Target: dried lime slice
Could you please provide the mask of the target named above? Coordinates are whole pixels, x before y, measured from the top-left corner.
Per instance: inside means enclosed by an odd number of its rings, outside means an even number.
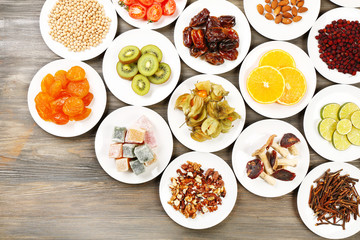
[[[338,113],[340,108],[340,104],[334,103],[329,103],[322,107],[320,114],[322,119],[328,118],[332,118],[338,121]]]
[[[344,118],[350,119],[351,116],[355,111],[360,110],[358,106],[354,103],[350,102],[347,102],[340,107],[339,112],[339,119],[346,119]]]
[[[348,140],[353,144],[359,146],[360,146],[360,129],[358,129],[354,127],[347,135]]]
[[[319,133],[325,140],[329,141],[333,140],[332,139],[333,134],[336,129],[337,123],[337,121],[332,118],[328,118],[321,120],[318,126],[318,129]]]
[[[334,147],[338,150],[342,151],[348,149],[351,145],[351,144],[348,139],[346,135],[342,135],[335,131],[332,138],[332,143]]]
[[[360,109],[359,111],[355,111],[351,116],[351,121],[354,127],[357,127],[355,128],[360,129]]]
[[[348,119],[344,119],[340,120],[337,124],[336,129],[337,130],[339,134],[344,135],[348,134],[351,130],[352,128],[352,124],[350,120]]]

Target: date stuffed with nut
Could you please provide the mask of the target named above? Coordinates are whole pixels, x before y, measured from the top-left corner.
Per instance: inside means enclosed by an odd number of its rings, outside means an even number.
[[[195,218],[199,212],[203,214],[207,212],[212,212],[218,210],[218,205],[222,205],[222,198],[226,197],[226,192],[222,178],[218,171],[216,171],[212,168],[207,169],[205,173],[200,164],[188,161],[177,170],[178,177],[171,178],[172,184],[169,186],[171,190],[172,195],[168,203],[173,206],[174,209],[181,212],[186,218]]]
[[[183,44],[190,49],[190,55],[196,58],[200,57],[212,65],[219,65],[223,64],[225,60],[233,61],[238,58],[239,37],[236,31],[232,29],[236,24],[235,17],[233,16],[226,15],[218,17],[210,16],[210,11],[205,8],[192,18],[188,26],[183,31]]]

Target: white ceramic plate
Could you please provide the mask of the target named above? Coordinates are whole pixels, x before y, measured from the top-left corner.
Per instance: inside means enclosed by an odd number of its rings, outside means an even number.
[[[254,123],[245,129],[240,135],[233,148],[232,157],[232,165],[236,176],[239,182],[249,191],[259,196],[266,197],[277,197],[282,196],[294,190],[298,186],[304,178],[308,170],[310,158],[309,151],[305,138],[302,135],[297,129],[290,124],[280,120],[263,120]],[[274,186],[270,185],[261,178],[251,179],[247,176],[246,169],[246,165],[248,161],[255,159],[255,157],[251,157],[252,153],[263,146],[272,134],[277,134],[275,141],[279,141],[285,133],[292,133],[300,139],[300,142],[296,146],[299,152],[299,156],[289,156],[288,158],[298,158],[298,165],[293,168],[289,168],[289,170],[295,173],[296,177],[291,181],[281,181],[276,179],[276,182]]]
[[[164,15],[160,18],[158,22],[149,23],[145,20],[141,19],[134,19],[130,17],[128,11],[126,10],[118,4],[119,0],[112,0],[112,2],[114,6],[116,11],[122,19],[128,23],[129,24],[137,28],[146,29],[158,29],[169,25],[177,19],[182,12],[186,5],[187,1],[188,0],[175,0],[176,4],[176,10],[173,15],[169,16]]]
[[[40,28],[41,34],[46,44],[54,53],[63,58],[68,59],[79,60],[83,61],[91,59],[96,57],[106,50],[111,43],[115,36],[117,29],[117,16],[112,5],[110,1],[106,0],[98,0],[99,3],[103,5],[106,16],[110,18],[111,22],[110,27],[105,39],[103,39],[102,43],[97,46],[81,52],[77,52],[69,51],[65,46],[58,42],[52,39],[53,38],[49,35],[50,29],[48,22],[49,17],[48,16],[50,12],[54,6],[56,1],[51,0],[47,0],[44,4],[41,11],[40,18]]]
[[[160,200],[165,211],[171,219],[181,226],[192,229],[204,229],[212,227],[223,221],[231,212],[235,204],[237,197],[237,185],[235,177],[231,169],[225,161],[219,157],[213,154],[196,152],[189,152],[178,157],[171,162],[162,175],[159,188]],[[219,205],[217,211],[210,213],[203,214],[198,214],[195,219],[187,218],[181,213],[173,208],[168,202],[171,197],[171,191],[169,187],[171,184],[171,177],[178,177],[176,170],[180,168],[182,164],[186,163],[188,161],[195,162],[201,164],[201,168],[205,171],[209,168],[214,168],[214,170],[219,172],[222,177],[226,191],[226,196],[222,200],[222,205]]]
[[[45,131],[53,135],[61,137],[72,137],[80,135],[90,130],[98,123],[104,112],[106,105],[106,90],[103,81],[99,75],[92,67],[85,63],[79,61],[62,59],[63,60],[57,60],[49,63],[43,67],[36,73],[31,82],[28,91],[28,106],[32,117],[37,124]],[[34,100],[36,96],[41,90],[41,81],[49,73],[53,75],[59,70],[63,70],[67,71],[74,66],[80,66],[85,70],[87,79],[90,86],[90,92],[95,96],[88,107],[92,110],[90,115],[86,119],[79,121],[70,121],[64,125],[58,125],[52,122],[44,121],[38,114],[36,109]]]
[[[347,7],[360,7],[360,1],[358,0],[329,0],[332,2],[340,6]]]
[[[155,104],[166,98],[173,90],[176,86],[180,76],[181,68],[180,59],[174,46],[166,37],[156,31],[141,29],[134,29],[123,33],[116,38],[109,47],[104,56],[103,63],[103,73],[105,82],[112,94],[120,100],[128,104],[139,106],[147,106]],[[163,56],[162,61],[168,64],[171,69],[171,75],[168,81],[160,85],[152,84],[150,86],[150,90],[146,95],[142,96],[139,95],[134,92],[131,87],[131,81],[126,80],[121,78],[116,71],[116,66],[118,61],[118,54],[122,48],[128,45],[134,45],[141,49],[144,45],[153,44],[157,46],[162,50]]]
[[[321,121],[320,112],[322,107],[329,103],[337,103],[341,105],[347,102],[353,102],[359,106],[360,106],[360,89],[356,87],[348,85],[342,85],[338,84],[326,88],[317,93],[309,104],[305,112],[304,117],[303,124],[304,128],[304,132],[309,143],[313,150],[323,157],[329,160],[337,162],[343,162],[352,161],[360,158],[360,146],[351,145],[347,150],[343,151],[336,150],[333,146],[332,143],[327,141],[321,137],[318,131],[318,125]]]
[[[352,84],[360,82],[360,75],[359,71],[354,77],[350,74],[344,74],[337,71],[336,69],[330,70],[325,62],[323,62],[320,56],[318,45],[318,40],[314,39],[318,34],[318,30],[325,28],[325,26],[335,20],[346,19],[352,21],[356,20],[360,21],[360,10],[353,8],[337,8],[329,11],[320,16],[313,26],[308,36],[307,46],[309,55],[317,71],[323,76],[327,79],[335,83]]]
[[[317,19],[320,10],[321,0],[312,0],[310,5],[310,1],[305,1],[304,7],[308,7],[308,11],[304,13],[299,13],[299,16],[303,16],[302,17],[301,21],[294,23],[288,24],[288,25],[280,23],[281,24],[275,24],[275,22],[267,20],[264,15],[260,15],[257,10],[257,5],[261,3],[264,7],[265,2],[262,0],[244,0],[244,10],[247,18],[252,26],[257,32],[266,37],[275,40],[291,40],[299,37],[306,33],[311,27]]]
[[[295,115],[305,108],[310,101],[315,91],[317,79],[316,76],[316,72],[307,54],[301,49],[295,45],[287,42],[277,41],[270,41],[262,44],[253,49],[244,60],[240,69],[239,78],[239,83],[241,94],[248,105],[256,112],[266,117],[273,118],[286,118]],[[250,95],[247,90],[246,85],[247,78],[251,71],[258,66],[260,58],[267,52],[274,49],[281,49],[292,55],[295,61],[297,68],[304,74],[307,84],[306,92],[302,99],[296,104],[291,106],[287,106],[276,103],[268,104],[262,104],[255,101]]]
[[[251,37],[250,27],[245,16],[237,6],[225,0],[199,0],[187,7],[176,22],[174,33],[174,41],[178,52],[183,61],[191,68],[201,73],[216,74],[221,74],[232,70],[240,64],[248,52],[250,47]],[[204,8],[207,8],[210,12],[210,16],[232,15],[236,17],[236,25],[233,27],[237,32],[239,36],[240,44],[237,49],[239,54],[236,60],[234,61],[225,60],[223,64],[215,66],[210,64],[203,59],[193,57],[190,55],[189,48],[185,47],[183,43],[183,31],[185,27],[189,26],[190,20]]]
[[[355,234],[360,231],[360,219],[354,220],[352,215],[350,221],[345,224],[345,230],[343,230],[341,226],[323,225],[315,226],[316,222],[316,218],[313,211],[308,204],[311,186],[312,184],[315,188],[316,184],[312,182],[320,177],[330,168],[330,172],[334,172],[343,169],[340,174],[341,175],[349,174],[350,177],[360,179],[360,170],[354,166],[350,164],[346,163],[341,163],[329,162],[320,165],[315,168],[309,172],[303,181],[299,189],[297,196],[297,205],[299,214],[301,218],[304,223],[311,231],[320,236],[324,238],[333,239],[341,239],[349,237]],[[360,191],[360,184],[356,183],[355,187],[358,192]]]
[[[108,174],[113,178],[121,182],[131,184],[140,184],[151,180],[158,176],[166,167],[168,164],[172,155],[173,147],[173,139],[169,127],[165,121],[159,114],[152,110],[144,107],[128,106],[117,109],[109,114],[100,125],[96,134],[95,141],[95,150],[97,158],[101,166],[107,174]],[[117,172],[114,159],[109,158],[109,148],[112,141],[112,135],[115,126],[124,127],[131,127],[142,115],[145,115],[153,125],[156,140],[158,146],[155,151],[157,157],[157,161],[149,166],[146,167],[146,171],[139,175],[135,175],[132,171],[124,172]]]
[[[244,126],[246,115],[245,104],[237,88],[229,81],[221,77],[213,75],[207,75],[196,75],[186,80],[179,85],[171,96],[168,106],[168,119],[170,127],[175,137],[185,146],[190,149],[201,152],[215,152],[223,149],[227,147],[236,140]],[[195,88],[195,83],[210,80],[212,83],[221,84],[226,91],[229,91],[229,95],[225,97],[231,107],[235,108],[235,111],[242,117],[233,122],[233,127],[228,133],[221,133],[218,137],[202,142],[198,142],[192,139],[190,135],[192,129],[185,124],[185,116],[183,112],[177,109],[174,109],[177,98],[181,95],[186,93],[190,93],[190,90]]]

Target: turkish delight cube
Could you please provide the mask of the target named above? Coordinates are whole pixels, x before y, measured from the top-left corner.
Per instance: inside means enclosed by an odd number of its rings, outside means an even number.
[[[119,159],[115,159],[116,167],[117,171],[122,172],[128,171],[130,167],[129,162],[129,158],[117,158]]]
[[[141,173],[145,172],[145,167],[143,163],[142,163],[138,160],[132,160],[134,161],[130,161],[130,166],[133,172],[137,175],[141,174]]]
[[[109,157],[112,158],[121,158],[122,156],[122,144],[116,143],[112,144],[111,143],[109,150]]]
[[[134,150],[136,146],[139,146],[136,144],[132,144],[127,143],[123,144],[123,157],[130,158],[134,158],[136,157],[134,153]]]
[[[149,145],[153,149],[157,147],[157,144],[155,136],[153,129],[153,126],[149,119],[145,116],[143,115],[137,120],[135,125],[140,128],[146,130],[145,136],[144,138],[144,142]]]
[[[125,142],[126,128],[124,127],[116,127],[115,125],[114,129],[113,136],[112,140],[115,142],[123,143]]]
[[[146,167],[154,163],[154,161],[155,163],[157,159],[156,154],[152,154],[154,155],[153,159],[144,163],[144,164]]]
[[[144,145],[140,145],[136,147],[135,147],[134,151],[135,155],[140,162],[143,163],[153,160],[154,156],[154,155],[151,149],[147,144],[142,144]]]
[[[128,129],[125,139],[125,142],[128,143],[143,143],[145,134],[146,131],[142,129],[133,128],[129,128],[131,129]]]

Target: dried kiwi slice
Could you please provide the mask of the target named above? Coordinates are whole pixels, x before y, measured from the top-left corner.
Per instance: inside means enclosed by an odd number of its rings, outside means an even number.
[[[162,52],[157,46],[153,45],[149,44],[151,45],[148,45],[144,46],[141,50],[141,54],[145,54],[148,53],[154,54],[157,58],[159,63],[160,62],[161,62],[163,54],[162,53]]]
[[[151,76],[149,76],[149,81],[152,83],[157,84],[161,84],[167,81],[170,77],[171,73],[171,69],[169,65],[165,63],[160,63],[159,66],[158,70]]]
[[[137,63],[138,69],[141,74],[145,76],[150,76],[154,74],[158,69],[159,67],[159,62],[155,55],[148,53],[143,55],[139,58],[139,59]]]
[[[144,76],[140,74],[138,74],[133,78],[131,86],[135,93],[141,96],[142,96],[148,93],[150,89],[150,83],[148,79]]]
[[[129,80],[133,79],[133,78],[138,72],[138,68],[136,63],[127,64],[123,64],[120,62],[118,62],[116,68],[118,74],[121,78]]]
[[[119,61],[124,64],[134,63],[135,62],[140,58],[141,54],[141,53],[138,47],[130,45],[121,49],[118,55]]]

